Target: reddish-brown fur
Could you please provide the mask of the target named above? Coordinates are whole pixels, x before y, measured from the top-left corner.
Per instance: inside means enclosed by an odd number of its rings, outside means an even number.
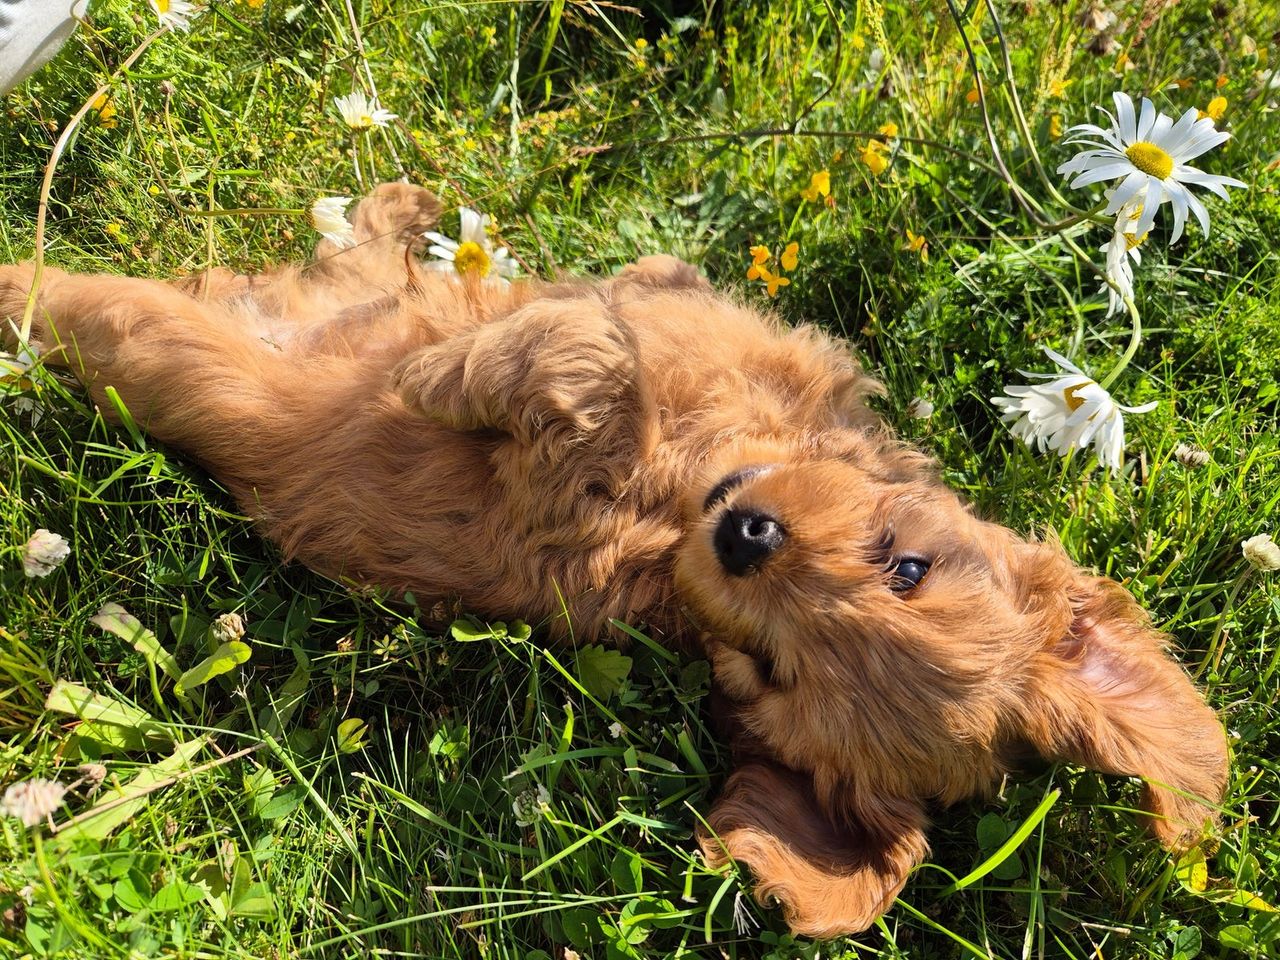
[[[780,899],[793,930],[819,936],[862,930],[886,909],[926,850],[924,803],[950,803],[990,788],[1018,749],[1145,779],[1153,832],[1175,850],[1198,841],[1224,790],[1227,760],[1223,730],[1127,591],[1076,566],[1055,542],[1030,542],[977,517],[939,481],[931,462],[887,435],[862,401],[877,390],[840,343],[813,328],[792,329],[713,292],[692,267],[668,257],[646,257],[612,280],[566,285],[521,282],[505,290],[419,272],[404,248],[436,219],[439,204],[423,190],[395,183],[361,204],[354,220],[361,246],[342,253],[322,243],[316,263],[249,278],[218,271],[174,284],[46,271],[37,306],[37,337],[49,361],[69,365],[100,402],[111,384],[147,430],[208,466],[288,555],[337,578],[461,603],[479,615],[557,617],[563,597],[577,635],[605,633],[611,618],[643,624],[666,642],[705,651],[712,661],[741,763],[711,811],[702,849],[713,864],[742,860],[755,870],[759,895]],[[724,504],[766,510],[786,526],[787,543],[752,576],[730,577],[715,559],[710,534],[724,505],[702,511],[709,489],[744,465],[770,468],[732,491]],[[890,591],[883,542],[891,532],[895,552],[924,555],[934,563],[919,587],[905,594]],[[23,266],[0,268],[0,316],[20,317],[33,272]]]

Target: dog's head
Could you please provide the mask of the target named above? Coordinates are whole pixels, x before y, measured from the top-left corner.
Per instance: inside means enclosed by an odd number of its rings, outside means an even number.
[[[865,431],[835,430],[800,443],[774,439],[738,441],[711,458],[684,505],[690,528],[677,560],[676,587],[705,640],[746,767],[732,778],[712,816],[704,847],[712,861],[731,855],[752,865],[761,881],[759,891],[782,901],[794,929],[821,935],[865,928],[891,901],[923,851],[923,803],[954,801],[989,788],[1013,756],[1028,749],[1109,772],[1146,776],[1153,830],[1170,847],[1194,842],[1210,813],[1196,798],[1219,801],[1226,771],[1222,728],[1162,646],[1145,613],[1122,587],[1080,569],[1056,542],[1031,542],[979,517],[935,477],[924,457]]]

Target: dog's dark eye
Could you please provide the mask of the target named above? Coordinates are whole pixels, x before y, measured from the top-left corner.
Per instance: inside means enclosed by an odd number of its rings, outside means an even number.
[[[893,567],[890,588],[895,592],[902,593],[916,587],[926,575],[930,566],[929,561],[914,557],[904,557],[898,559]]]

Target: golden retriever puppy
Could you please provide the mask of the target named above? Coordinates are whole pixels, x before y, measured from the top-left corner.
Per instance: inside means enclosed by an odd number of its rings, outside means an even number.
[[[561,596],[578,636],[605,633],[612,618],[643,625],[663,641],[710,657],[740,762],[711,811],[701,844],[710,863],[745,862],[756,874],[758,896],[778,899],[793,930],[820,937],[865,929],[887,908],[927,849],[925,804],[953,802],[988,789],[1023,750],[1145,780],[1151,830],[1170,849],[1195,844],[1215,817],[1227,774],[1225,733],[1135,601],[1118,585],[1079,568],[1055,542],[1034,542],[978,517],[940,482],[929,459],[886,434],[863,401],[878,390],[841,343],[812,327],[793,328],[714,292],[693,267],[669,257],[646,257],[611,279],[556,286],[532,281],[501,288],[418,270],[409,252],[440,211],[435,197],[417,187],[389,183],[360,204],[353,220],[359,246],[344,252],[322,242],[315,263],[246,278],[219,271],[179,283],[46,272],[37,297],[36,337],[48,362],[67,365],[99,401],[112,385],[147,431],[206,465],[289,556],[333,577],[432,599],[456,599],[478,615],[544,617],[562,634]],[[0,318],[21,316],[33,271],[22,265],[0,269]]]

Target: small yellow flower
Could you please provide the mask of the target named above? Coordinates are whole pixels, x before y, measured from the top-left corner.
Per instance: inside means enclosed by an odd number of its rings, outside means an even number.
[[[1222,119],[1228,107],[1228,99],[1222,96],[1217,96],[1211,100],[1204,110],[1198,110],[1198,119],[1204,119],[1206,116],[1216,122]]]
[[[1064,96],[1067,87],[1074,81],[1070,79],[1056,79],[1050,83],[1048,91],[1048,96],[1060,98]]]
[[[636,50],[642,53],[648,48],[648,42],[643,36],[634,40],[634,46]]]
[[[795,270],[798,263],[798,252],[799,246],[797,242],[792,242],[787,245],[780,257],[780,263],[783,269],[789,272]]]
[[[906,234],[908,242],[902,249],[909,252],[918,253],[922,262],[928,263],[928,243],[924,236],[916,234],[908,228]]]
[[[825,169],[812,174],[809,186],[801,191],[801,195],[807,202],[817,202],[820,196],[825,197],[830,194],[830,173]]]
[[[866,42],[860,33],[855,33],[851,39],[852,46],[857,50],[861,50],[865,48]]]
[[[1228,84],[1229,80],[1226,74],[1220,74],[1215,81],[1215,88],[1220,89]]]
[[[780,287],[791,285],[789,279],[772,273],[766,267],[762,266],[759,268],[760,274],[760,279],[765,283],[768,296],[775,297]]]
[[[977,104],[980,99],[979,89],[974,85],[965,95],[966,101],[970,104]]]
[[[881,125],[877,131],[887,139],[895,139],[898,135],[899,129],[896,123],[891,121]]]
[[[98,125],[107,128],[113,128],[117,125],[116,116],[117,112],[114,103],[109,94],[103,93],[93,100],[91,107],[96,113]]]
[[[1048,132],[1051,139],[1059,139],[1063,133],[1062,117],[1058,114],[1052,114],[1049,120]]]
[[[888,168],[889,163],[874,146],[869,145],[860,152],[860,161],[867,166],[873,176],[879,176]]]
[[[264,4],[265,0],[244,0],[247,6],[253,9],[261,8]]]
[[[771,257],[771,253],[767,247],[760,245],[756,245],[749,248],[749,251],[752,257],[752,265],[747,269],[747,280],[754,280],[761,279],[761,271],[764,265]]]

